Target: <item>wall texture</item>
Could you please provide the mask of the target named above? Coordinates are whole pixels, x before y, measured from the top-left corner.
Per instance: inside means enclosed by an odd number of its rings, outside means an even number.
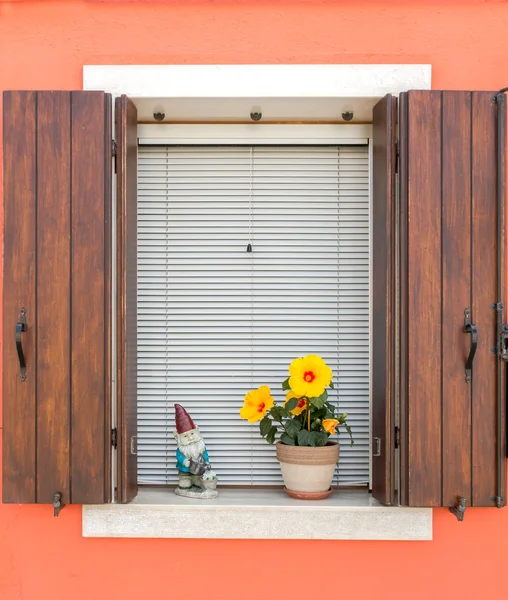
[[[481,1],[315,0],[172,0],[148,2],[88,1],[32,2],[24,0],[0,2],[0,89],[81,89],[83,64],[346,63],[431,63],[434,89],[497,89],[508,85],[508,50],[502,41],[508,28],[508,3],[504,0]],[[0,600],[37,600],[130,598],[239,600],[270,599],[284,596],[299,600],[320,594],[329,597],[420,600],[456,598],[471,600],[506,596],[505,551],[508,528],[508,510],[468,509],[464,522],[459,524],[445,509],[434,511],[434,541],[425,543],[395,542],[328,542],[161,540],[106,540],[81,538],[81,507],[68,507],[54,520],[50,506],[0,506]]]

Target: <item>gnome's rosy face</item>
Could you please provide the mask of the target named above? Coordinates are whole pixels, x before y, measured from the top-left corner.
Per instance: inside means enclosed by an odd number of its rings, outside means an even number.
[[[182,446],[186,446],[198,442],[201,438],[198,426],[197,428],[181,433],[177,433],[175,437],[177,436],[178,444]]]

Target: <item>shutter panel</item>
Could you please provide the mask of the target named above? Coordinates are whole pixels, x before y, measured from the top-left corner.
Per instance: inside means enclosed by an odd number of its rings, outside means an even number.
[[[137,108],[125,95],[115,100],[115,114],[117,146],[117,335],[117,393],[118,403],[117,418],[118,440],[118,477],[117,494],[119,502],[128,502],[137,495],[137,455],[130,449],[137,435],[137,152]]]
[[[504,367],[490,348],[496,345],[496,311],[491,308],[498,302],[498,284],[504,296],[504,276],[499,282],[497,266],[498,248],[505,252],[504,214],[497,214],[497,105],[491,100],[495,94],[484,92],[414,92],[402,95],[399,127],[401,139],[400,206],[401,350],[401,503],[413,506],[452,506],[461,496],[472,506],[493,506],[495,497],[500,494],[506,499],[506,464],[498,459],[498,452],[505,456],[505,408],[502,402],[500,421],[498,417],[497,376],[504,391]],[[464,309],[471,310],[471,320],[478,328],[478,346],[473,365],[471,383],[465,380],[465,364],[469,354],[472,336],[464,331]],[[504,135],[499,147],[505,160]],[[499,219],[503,225],[498,236]]]
[[[111,487],[110,453],[109,329],[110,275],[109,271],[111,176],[111,97],[100,92],[5,92],[3,101],[4,207],[3,402],[3,502],[51,503],[55,492],[61,493],[63,503],[101,503],[109,500]],[[22,308],[26,309],[26,331],[20,335],[26,364],[26,381],[21,379],[15,332]]]
[[[356,442],[351,448],[343,435],[336,483],[353,485],[368,483],[369,371],[369,261],[368,200],[369,178],[368,149],[364,147],[140,147],[138,273],[139,471],[140,483],[175,483],[174,401],[183,403],[201,429],[221,485],[281,485],[280,470],[273,447],[260,438],[258,428],[240,420],[239,411],[247,390],[268,383],[279,403],[284,397],[280,387],[291,358],[311,352],[322,354],[335,373],[336,392],[332,394],[342,410],[348,411]],[[253,252],[246,252],[249,241]]]
[[[395,135],[397,103],[394,97],[387,95],[373,109],[373,140],[372,235],[373,259],[372,274],[372,311],[372,427],[372,495],[381,502],[389,505],[394,503],[395,481],[394,470],[395,384],[395,235],[395,168],[396,154]]]

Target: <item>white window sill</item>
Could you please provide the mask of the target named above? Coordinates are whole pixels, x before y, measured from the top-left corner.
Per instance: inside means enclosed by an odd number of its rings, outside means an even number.
[[[281,490],[220,489],[218,498],[213,500],[196,500],[179,497],[171,490],[142,489],[136,499],[130,504],[119,504],[83,506],[82,531],[84,537],[145,538],[280,539],[363,540],[415,540],[420,541],[432,539],[432,508],[383,507],[364,491],[337,490],[327,499],[316,501],[303,501],[290,498]]]

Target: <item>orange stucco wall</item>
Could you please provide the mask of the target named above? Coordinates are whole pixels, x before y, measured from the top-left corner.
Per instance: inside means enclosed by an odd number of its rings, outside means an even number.
[[[431,63],[433,71],[433,88],[496,89],[508,85],[508,1],[495,1],[299,0],[174,0],[149,2],[87,1],[0,1],[0,89],[80,89],[83,64],[298,63]],[[446,510],[434,510],[434,542],[207,541],[201,540],[118,540],[82,539],[81,534],[81,507],[68,507],[54,520],[50,506],[0,506],[0,600],[80,600],[120,598],[243,600],[284,597],[296,600],[321,596],[330,598],[426,600],[506,598],[506,565],[508,530],[508,509],[468,509],[464,523],[459,524]]]

